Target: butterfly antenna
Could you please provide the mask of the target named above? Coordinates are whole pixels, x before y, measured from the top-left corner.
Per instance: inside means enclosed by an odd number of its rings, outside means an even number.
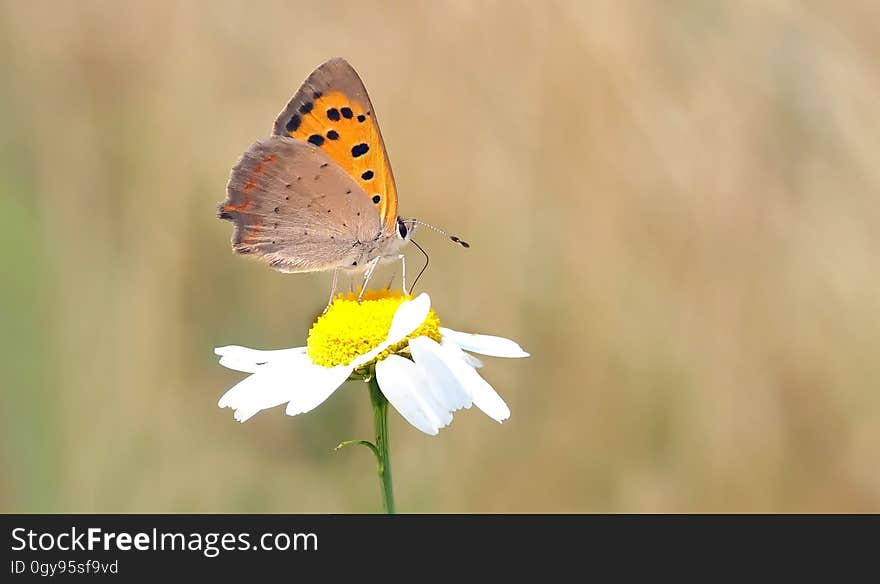
[[[410,289],[410,294],[414,290],[420,278],[427,268],[430,260],[429,256],[425,250],[414,240],[410,240],[421,252],[426,258],[426,262],[415,279]]]
[[[424,226],[429,228],[443,235],[451,240],[451,241],[464,248],[469,248],[470,244],[465,241],[454,235],[451,235],[446,231],[435,226],[417,219],[411,220],[416,224]]]

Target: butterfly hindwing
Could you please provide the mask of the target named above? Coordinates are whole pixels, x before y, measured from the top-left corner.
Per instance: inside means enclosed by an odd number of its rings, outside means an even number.
[[[347,61],[338,57],[322,64],[309,76],[276,120],[273,131],[275,135],[292,137],[314,145],[334,161],[357,183],[380,218],[386,234],[395,233],[397,217],[397,195],[392,171],[373,108],[362,81]]]
[[[218,215],[234,223],[233,248],[238,253],[253,254],[282,272],[299,272],[329,269],[341,266],[356,244],[375,240],[383,229],[372,203],[358,183],[322,151],[307,143],[285,137],[271,136],[252,145],[233,168],[227,187],[227,199],[219,206]]]

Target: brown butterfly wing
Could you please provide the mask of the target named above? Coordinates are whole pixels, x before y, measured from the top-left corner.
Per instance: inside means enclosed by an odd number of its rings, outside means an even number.
[[[277,135],[288,136],[311,143],[322,150],[352,177],[361,187],[381,219],[387,235],[395,232],[397,216],[397,193],[391,168],[374,111],[366,90],[360,78],[348,62],[337,57],[321,65],[310,75],[276,120],[273,132]]]
[[[252,145],[233,168],[227,187],[227,198],[218,208],[218,217],[234,222],[233,250],[242,254],[253,254],[282,272],[302,272],[326,270],[342,266],[359,242],[373,241],[382,233],[383,227],[370,200],[359,185],[338,165],[323,152],[310,144],[279,136],[271,136]]]

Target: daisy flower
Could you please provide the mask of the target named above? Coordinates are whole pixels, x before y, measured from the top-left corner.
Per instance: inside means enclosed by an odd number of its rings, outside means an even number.
[[[308,412],[322,403],[348,379],[360,379],[369,383],[375,430],[375,442],[363,440],[342,442],[337,448],[353,444],[365,445],[375,454],[382,491],[383,509],[394,514],[387,417],[389,403],[411,424],[423,432],[434,436],[452,421],[454,411],[474,405],[499,423],[511,416],[504,401],[476,370],[483,364],[470,353],[502,357],[527,357],[527,353],[513,341],[499,337],[464,333],[441,327],[439,319],[431,308],[429,296],[424,293],[415,298],[386,290],[366,292],[362,301],[354,294],[339,295],[312,326],[305,347],[268,351],[261,351],[238,346],[228,346],[215,349],[223,366],[251,374],[221,396],[218,406],[233,408],[236,421],[244,422],[263,410],[286,404],[286,414],[293,415]]]
[[[472,353],[498,357],[516,358],[529,356],[516,342],[501,337],[464,333],[442,327],[426,292],[414,298],[386,290],[367,292],[360,303],[354,294],[338,296],[311,328],[305,347],[266,351],[228,345],[215,349],[222,366],[251,374],[226,392],[219,401],[219,406],[233,408],[236,421],[244,422],[263,410],[286,404],[285,412],[292,416],[310,411],[325,401],[348,379],[362,379],[376,385],[384,398],[411,424],[426,434],[435,435],[452,421],[454,411],[474,405],[499,423],[511,416],[504,401],[477,370],[482,364]]]

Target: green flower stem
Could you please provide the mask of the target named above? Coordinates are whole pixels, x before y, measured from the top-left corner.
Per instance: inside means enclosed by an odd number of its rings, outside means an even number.
[[[373,409],[375,431],[376,435],[374,452],[377,458],[377,468],[382,487],[383,503],[383,509],[386,514],[395,514],[390,459],[390,448],[388,438],[388,426],[387,422],[388,402],[380,389],[374,373],[370,378],[369,385],[370,396]]]

